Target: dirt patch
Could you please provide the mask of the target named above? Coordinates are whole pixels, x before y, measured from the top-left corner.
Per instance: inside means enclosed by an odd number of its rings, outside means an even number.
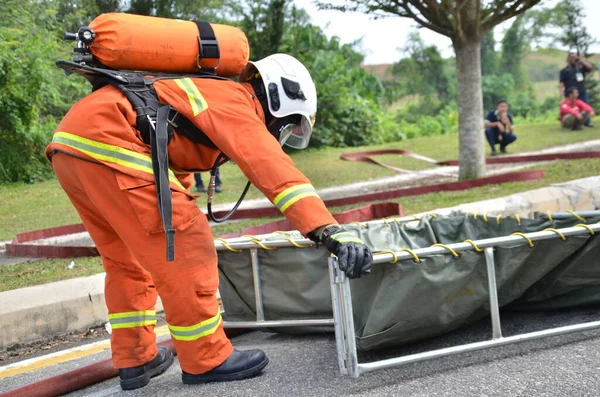
[[[103,324],[101,326],[90,328],[84,331],[60,335],[52,338],[28,344],[17,344],[12,346],[5,351],[0,352],[0,366],[7,365],[16,362],[83,345],[109,339],[110,337]],[[157,314],[157,326],[166,324],[165,317],[163,313]]]

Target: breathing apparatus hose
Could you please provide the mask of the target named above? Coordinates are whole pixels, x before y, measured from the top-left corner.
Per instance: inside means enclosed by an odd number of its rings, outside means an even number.
[[[230,160],[223,152],[217,158],[211,170],[210,175],[210,181],[208,186],[207,199],[207,209],[208,215],[210,220],[216,223],[220,223],[224,222],[230,218],[235,212],[241,204],[245,197],[251,185],[250,181],[247,183],[240,197],[237,202],[231,210],[224,216],[220,218],[215,217],[212,210],[212,200],[214,196],[216,185],[216,169]]]

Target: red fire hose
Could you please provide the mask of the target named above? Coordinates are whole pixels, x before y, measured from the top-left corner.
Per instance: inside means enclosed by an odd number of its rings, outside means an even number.
[[[118,375],[118,370],[114,367],[111,359],[107,359],[73,371],[62,374],[37,382],[0,394],[0,397],[54,397],[69,393],[109,379]],[[176,355],[175,347],[173,342],[170,338],[169,340],[159,343],[158,346],[166,346]]]
[[[0,394],[0,397],[54,397],[69,393],[110,379],[118,375],[118,370],[114,367],[111,359],[107,359],[97,363],[75,370],[46,379]],[[249,330],[239,329],[225,329],[226,335],[230,338],[249,332]],[[175,345],[171,338],[157,345],[167,347],[176,355]]]

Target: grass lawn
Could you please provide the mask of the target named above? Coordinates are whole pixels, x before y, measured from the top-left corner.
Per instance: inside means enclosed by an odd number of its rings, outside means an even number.
[[[340,160],[339,155],[345,152],[381,149],[404,149],[440,160],[456,159],[458,151],[458,136],[454,134],[408,140],[376,146],[353,148],[334,148],[312,149],[295,152],[292,156],[297,167],[306,174],[317,188],[338,185],[395,175],[393,171],[367,163],[353,163]],[[0,241],[11,239],[16,233],[80,222],[79,218],[67,197],[55,180],[33,184],[0,185]],[[516,125],[516,133],[520,139],[510,147],[512,153],[534,150],[586,140],[600,139],[600,131],[598,127],[578,132],[567,133],[561,130],[558,124]],[[216,203],[233,202],[238,198],[246,180],[235,164],[227,164],[221,169],[225,192],[216,196]],[[383,156],[382,160],[391,165],[409,169],[424,169],[432,165],[421,161],[400,156]],[[252,198],[264,197],[257,189],[252,188],[247,197]],[[205,206],[205,198],[201,197],[198,202],[200,206]]]
[[[98,274],[103,272],[103,268],[99,257],[83,257],[85,258],[63,259],[51,259],[38,262],[18,264],[14,265],[0,266],[0,292],[10,290],[37,285],[61,280]],[[68,268],[72,260],[75,264],[72,269]]]

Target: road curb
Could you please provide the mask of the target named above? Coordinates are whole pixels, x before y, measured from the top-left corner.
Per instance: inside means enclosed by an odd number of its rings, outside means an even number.
[[[92,276],[78,278],[4,292],[0,293],[0,352],[17,343],[29,343],[63,334],[77,331],[104,324],[108,321],[104,293],[104,285],[105,273]],[[156,311],[162,310],[162,304],[158,301]]]
[[[600,209],[600,175],[557,184],[542,188],[514,194],[509,196],[471,203],[463,204],[457,206],[427,211],[445,215],[458,211],[484,214],[508,216],[518,215],[525,218],[533,218],[537,212],[557,212],[569,210],[580,211]]]

